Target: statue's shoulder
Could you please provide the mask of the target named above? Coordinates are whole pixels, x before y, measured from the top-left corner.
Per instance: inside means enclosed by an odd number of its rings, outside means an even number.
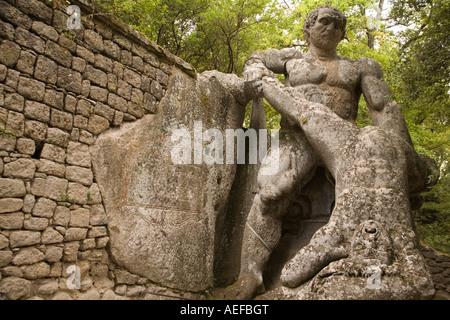
[[[383,71],[381,65],[375,60],[371,58],[366,57],[362,57],[354,61],[360,71],[361,75],[370,75],[374,76],[378,78],[382,78],[383,76]]]

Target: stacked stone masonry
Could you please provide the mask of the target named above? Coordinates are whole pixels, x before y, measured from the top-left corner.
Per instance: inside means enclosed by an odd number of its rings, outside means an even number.
[[[117,268],[109,258],[106,247],[109,242],[106,216],[100,193],[93,174],[89,149],[99,134],[126,121],[135,121],[145,114],[157,112],[159,102],[164,94],[172,68],[178,68],[195,77],[195,71],[186,63],[150,42],[140,34],[110,15],[101,12],[88,1],[70,1],[82,9],[82,29],[68,30],[66,9],[68,5],[65,1],[0,0],[0,274],[0,299],[156,299],[157,295],[143,295],[141,291],[159,292],[167,290],[152,284],[146,279]],[[71,289],[67,287],[72,265],[79,266],[81,278],[80,288]]]
[[[71,0],[71,4],[79,5],[82,12],[82,29],[69,30],[67,26],[66,2],[55,0],[0,0],[0,299],[159,299],[168,295],[199,299],[204,298],[202,294],[175,291],[160,286],[116,266],[109,256],[107,248],[108,240],[107,219],[101,195],[93,173],[89,146],[93,145],[99,134],[124,122],[142,118],[146,114],[157,113],[159,104],[165,92],[174,67],[195,78],[196,74],[190,65],[150,41],[127,25],[96,7],[89,0]],[[449,258],[426,248],[424,254],[427,258],[434,277],[436,290],[450,294],[449,274]],[[73,273],[71,266],[78,266],[81,283],[78,288],[67,288]]]

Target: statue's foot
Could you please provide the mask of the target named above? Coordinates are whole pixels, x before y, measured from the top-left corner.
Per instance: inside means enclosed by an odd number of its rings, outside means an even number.
[[[246,300],[253,299],[255,296],[264,292],[264,285],[261,280],[256,277],[250,276],[246,276],[240,278],[233,284],[225,288],[217,288],[212,290],[208,298],[212,300]]]

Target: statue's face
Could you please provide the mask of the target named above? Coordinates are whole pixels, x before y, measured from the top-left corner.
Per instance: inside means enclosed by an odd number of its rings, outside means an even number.
[[[321,9],[314,24],[309,31],[309,42],[315,46],[324,49],[332,49],[336,48],[338,44],[342,39],[344,31],[343,28],[343,21],[341,16],[336,12],[330,9]]]

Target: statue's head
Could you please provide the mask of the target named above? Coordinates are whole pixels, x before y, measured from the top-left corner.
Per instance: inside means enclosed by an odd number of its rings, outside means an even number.
[[[347,20],[343,13],[335,7],[328,5],[320,6],[312,10],[307,16],[304,22],[304,33],[307,43],[326,48],[335,48],[340,41],[344,39]]]

